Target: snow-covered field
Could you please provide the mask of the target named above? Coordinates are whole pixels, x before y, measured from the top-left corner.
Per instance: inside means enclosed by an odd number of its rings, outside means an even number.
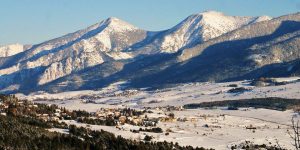
[[[164,106],[168,105],[179,106],[186,104],[195,103],[215,101],[230,100],[253,98],[275,97],[290,98],[300,98],[300,82],[291,83],[286,85],[277,86],[255,87],[251,86],[249,81],[239,81],[237,82],[215,83],[199,83],[181,84],[177,86],[153,91],[149,91],[141,89],[135,90],[123,90],[127,82],[119,82],[111,85],[99,91],[74,91],[54,94],[42,93],[42,92],[30,94],[30,95],[17,94],[18,97],[22,99],[36,100],[45,103],[53,103],[71,109],[84,109],[88,111],[95,111],[102,107],[133,107],[156,106]],[[227,91],[234,88],[228,86],[233,84],[235,84],[239,87],[244,87],[251,90],[241,93],[231,93]],[[280,78],[280,81],[288,81],[288,79]],[[90,101],[90,103],[86,103],[86,101]],[[299,78],[293,78],[294,80]]]
[[[181,145],[203,146],[207,148],[224,149],[229,149],[233,145],[238,145],[247,141],[253,142],[257,144],[277,145],[277,141],[281,147],[292,149],[291,139],[288,133],[291,127],[291,118],[296,115],[292,110],[284,111],[280,111],[264,109],[244,108],[237,110],[224,110],[220,109],[192,109],[173,112],[176,118],[187,119],[185,122],[178,121],[170,122],[159,122],[157,126],[163,129],[164,133],[154,133],[144,132],[134,133],[129,130],[134,129],[138,130],[141,127],[125,124],[119,129],[115,127],[81,124],[74,121],[67,121],[67,123],[82,126],[87,126],[95,130],[102,129],[127,138],[140,140],[146,135],[152,135],[155,141],[168,141],[177,142]],[[151,91],[141,89],[131,90],[124,90],[125,82],[119,82],[109,86],[99,91],[77,91],[52,94],[39,92],[28,95],[16,94],[20,99],[28,99],[43,103],[55,104],[70,109],[77,109],[86,110],[92,112],[104,107],[125,107],[140,108],[146,106],[164,106],[169,105],[180,106],[185,104],[214,101],[246,99],[247,98],[272,97],[295,98],[300,100],[300,81],[278,86],[255,87],[250,85],[250,81],[237,81],[239,82],[217,83],[200,83],[182,84],[174,87]],[[236,84],[239,87],[243,87],[250,90],[242,93],[231,93],[227,91],[233,89],[232,84]],[[299,78],[281,78],[277,80],[283,81],[298,80]],[[160,114],[154,109],[154,114],[149,114],[149,117]],[[171,112],[164,111],[159,113],[164,115]],[[254,127],[257,129],[246,129],[246,127]],[[169,131],[169,135],[165,135],[166,131]],[[57,131],[64,133],[66,131]]]
[[[189,145],[208,148],[214,148],[219,150],[228,149],[233,145],[238,145],[246,141],[254,142],[254,144],[279,145],[285,148],[292,149],[291,141],[292,141],[288,133],[290,129],[290,119],[295,114],[291,111],[286,111],[282,112],[278,111],[263,109],[244,109],[233,111],[216,109],[212,110],[198,109],[194,110],[174,111],[175,116],[179,118],[187,118],[187,121],[183,122],[178,121],[174,122],[159,122],[157,126],[163,129],[164,133],[154,133],[144,132],[134,133],[129,130],[137,130],[141,127],[125,124],[119,128],[108,126],[90,125],[74,122],[76,121],[64,121],[68,124],[74,124],[78,126],[88,127],[94,130],[104,130],[129,139],[142,140],[146,134],[147,135],[153,136],[155,141],[168,141],[177,142],[181,145]],[[246,129],[246,127],[252,127],[258,128],[256,129]],[[168,135],[164,135],[168,129],[170,131]],[[64,133],[66,131],[56,131]]]

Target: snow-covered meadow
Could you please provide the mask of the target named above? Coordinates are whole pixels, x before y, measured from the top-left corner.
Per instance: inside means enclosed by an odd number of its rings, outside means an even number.
[[[291,143],[292,141],[289,135],[291,122],[290,121],[291,117],[295,114],[291,111],[286,111],[282,112],[273,110],[261,109],[244,109],[233,111],[217,109],[213,110],[196,109],[196,110],[174,111],[175,116],[182,119],[186,117],[186,121],[160,122],[156,126],[163,129],[164,133],[157,133],[143,132],[135,133],[130,130],[139,130],[140,127],[127,124],[123,125],[118,128],[111,126],[88,125],[74,121],[65,121],[66,123],[89,128],[93,130],[104,130],[129,139],[140,140],[144,139],[145,135],[152,136],[154,141],[162,141],[177,142],[181,145],[188,145],[208,148],[221,149],[229,149],[234,145],[242,145],[247,141],[251,142],[254,144],[279,145],[283,148],[292,149],[293,147]],[[65,131],[53,130],[58,132],[65,133]],[[249,127],[257,128],[255,129],[246,129]]]
[[[185,104],[205,102],[228,100],[232,100],[256,98],[274,97],[289,98],[300,98],[300,82],[296,82],[278,86],[255,87],[250,85],[250,81],[238,81],[236,82],[214,83],[204,82],[206,83],[195,83],[181,84],[168,88],[153,90],[151,91],[144,89],[125,90],[126,82],[118,82],[111,85],[98,91],[87,90],[83,91],[74,91],[52,94],[41,92],[33,93],[29,95],[17,94],[17,96],[21,99],[35,100],[39,102],[55,104],[72,109],[83,109],[89,111],[95,111],[99,108],[104,107],[131,107],[135,108],[144,107],[151,107],[172,105],[173,106],[181,106]],[[231,89],[235,89],[230,85],[236,85],[239,87],[243,87],[250,90],[243,92],[233,93],[227,92]],[[287,81],[300,79],[299,77],[295,77],[291,78],[278,78],[279,81]]]

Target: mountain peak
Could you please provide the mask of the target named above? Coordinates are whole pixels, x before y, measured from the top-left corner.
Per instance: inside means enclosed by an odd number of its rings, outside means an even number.
[[[221,12],[210,10],[208,10],[201,13],[198,13],[198,15],[225,15]]]
[[[201,43],[221,35],[239,28],[243,26],[262,21],[269,20],[270,18],[265,16],[261,17],[255,17],[233,16],[229,16],[217,11],[206,11],[201,13],[195,14],[188,17],[176,26],[169,30],[169,34],[165,37],[162,43],[161,49],[165,52],[175,52],[179,49],[183,47],[197,43]]]
[[[110,17],[106,19],[106,21],[111,22],[118,22],[122,21],[122,20],[116,17]]]
[[[255,21],[258,22],[269,20],[273,19],[272,18],[272,17],[264,15],[265,16],[261,16],[257,17]]]
[[[120,31],[127,30],[131,31],[129,30],[137,30],[138,28],[131,24],[116,17],[110,17],[106,19],[99,23],[99,26],[103,26],[108,27],[117,31],[119,30]]]

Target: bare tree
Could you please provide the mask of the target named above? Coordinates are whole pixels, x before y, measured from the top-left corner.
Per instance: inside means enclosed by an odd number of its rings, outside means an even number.
[[[300,148],[300,138],[299,127],[300,129],[299,125],[299,121],[298,118],[296,122],[293,116],[291,121],[292,123],[292,132],[293,133],[289,132],[290,137],[293,139],[293,146],[294,146],[296,150],[299,150]]]

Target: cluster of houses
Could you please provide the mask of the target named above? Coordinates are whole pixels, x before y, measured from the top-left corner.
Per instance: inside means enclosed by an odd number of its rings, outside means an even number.
[[[105,120],[111,117],[117,125],[130,124],[140,126],[155,126],[159,122],[174,122],[178,121],[182,122],[189,121],[195,122],[197,120],[194,118],[176,118],[173,113],[165,114],[168,112],[177,111],[181,111],[185,109],[180,106],[170,106],[151,108],[146,108],[139,110],[127,108],[100,108],[97,112],[90,113],[83,111],[69,111],[64,108],[60,108],[56,105],[36,104],[31,101],[20,101],[15,98],[4,101],[0,101],[0,111],[1,115],[6,115],[7,111],[11,111],[17,114],[26,115],[30,114],[32,116],[45,121],[49,121],[70,120],[70,119],[75,120],[79,117],[84,117],[88,119],[96,119]],[[14,109],[10,110],[9,105],[14,104]],[[153,113],[154,110],[157,113]]]
[[[1,101],[0,104],[0,114],[6,116],[6,111],[4,110],[8,109],[8,105],[7,105]]]
[[[150,118],[146,116],[147,111],[146,109],[144,110],[136,110],[128,108],[102,108],[97,111],[93,113],[91,113],[91,115],[93,118],[102,119],[110,118],[114,118],[117,124],[119,125],[123,125],[126,123],[134,125],[149,126],[155,126],[159,120],[154,118]]]
[[[97,111],[93,113],[91,113],[91,119],[100,119],[104,120],[107,118],[114,118],[117,125],[121,125],[128,124],[140,126],[155,126],[159,122],[178,122],[176,121],[183,122],[188,121],[195,122],[198,120],[197,119],[193,117],[185,117],[181,118],[179,117],[175,117],[173,113],[166,114],[165,112],[180,111],[184,110],[185,109],[181,106],[167,106],[163,107],[149,108],[145,108],[142,110],[138,110],[127,108],[102,108]],[[153,111],[157,111],[154,114]]]
[[[112,95],[115,97],[122,97],[120,96],[125,97],[129,97],[137,94],[138,92],[138,90],[126,90],[123,92],[117,92]]]
[[[66,113],[62,113],[61,109],[57,109],[59,108],[55,109],[55,113],[47,114],[48,113],[40,114],[36,114],[37,117],[45,121],[58,121],[62,119],[63,117],[67,117],[70,116]]]
[[[183,111],[184,109],[184,107],[182,106],[161,106],[154,108],[157,110],[166,112],[167,111]]]
[[[19,100],[15,97],[12,95],[8,95],[10,96],[1,96],[0,99],[0,113],[5,116],[9,113],[10,115],[21,116],[30,116],[45,121],[56,121],[60,120],[64,118],[71,118],[71,117],[70,113],[66,112],[66,109],[62,108],[57,107],[59,106],[48,104],[49,105],[34,103],[33,101]]]

